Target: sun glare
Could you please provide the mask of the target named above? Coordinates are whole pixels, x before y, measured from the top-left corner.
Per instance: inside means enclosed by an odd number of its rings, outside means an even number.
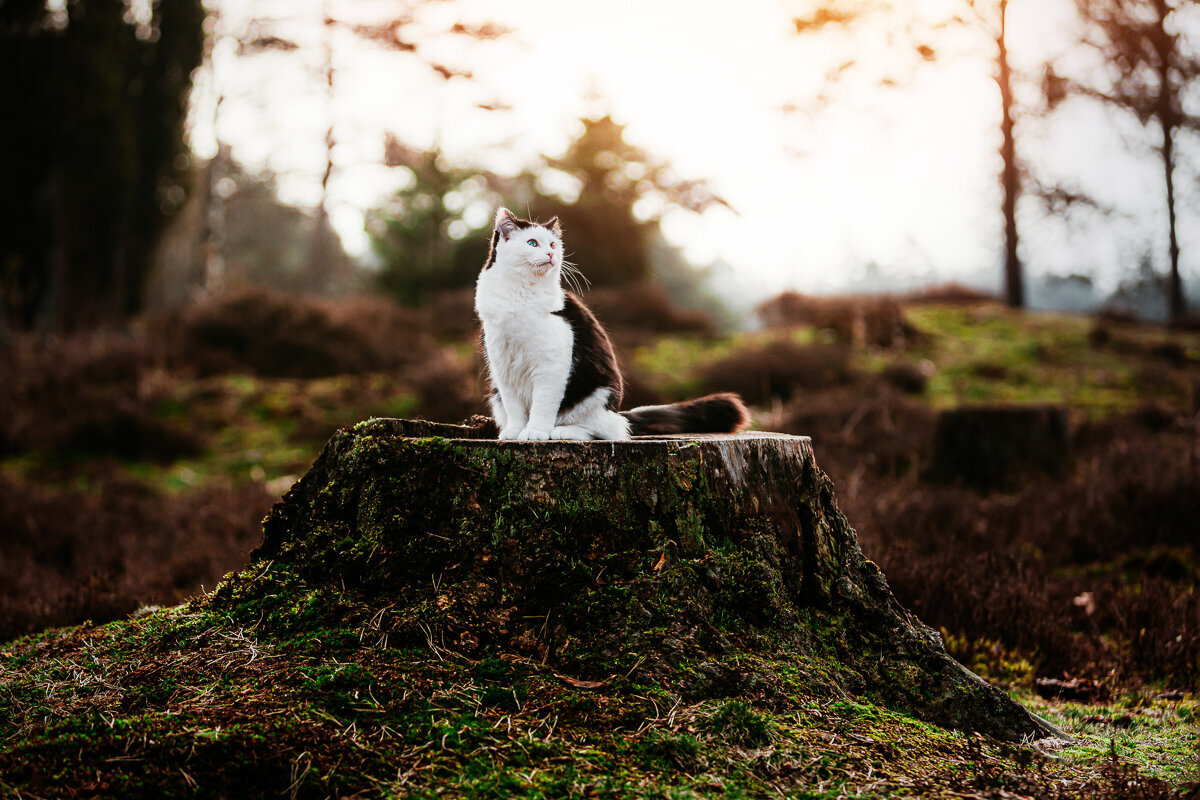
[[[883,76],[891,65],[881,62],[887,30],[850,42],[798,40],[785,3],[729,4],[678,0],[565,3],[548,0],[516,0],[500,5],[479,0],[425,6],[419,15],[427,30],[444,29],[455,21],[494,21],[514,29],[512,36],[465,53],[452,37],[423,38],[420,51],[433,60],[471,69],[473,81],[441,81],[414,60],[399,59],[352,40],[334,41],[339,88],[333,104],[338,144],[330,190],[334,223],[351,250],[364,250],[363,212],[394,187],[396,178],[380,162],[380,144],[388,130],[415,147],[441,147],[452,159],[500,172],[514,172],[564,150],[582,114],[613,114],[632,142],[669,161],[680,176],[709,180],[736,212],[672,213],[664,222],[665,234],[694,260],[724,260],[748,288],[825,290],[844,285],[868,263],[904,277],[935,271],[951,279],[995,271],[1000,223],[995,214],[999,108],[986,37],[966,36],[952,43],[958,56],[885,93],[873,85],[835,84],[826,109],[815,111],[812,103],[828,70],[851,58]],[[223,78],[225,98],[221,131],[241,159],[277,171],[285,200],[313,204],[322,157],[327,104],[308,66],[278,58],[239,60]],[[1016,66],[1052,46],[1065,7],[1016,1],[1010,22]],[[315,52],[320,3],[308,0],[275,9],[294,20],[292,34]],[[366,14],[375,4],[337,2],[333,13]],[[921,0],[920,9],[934,16],[953,0]],[[245,4],[231,7],[227,23],[252,10]],[[197,138],[212,137],[201,115],[195,126]],[[484,111],[480,105],[500,105],[506,110]]]

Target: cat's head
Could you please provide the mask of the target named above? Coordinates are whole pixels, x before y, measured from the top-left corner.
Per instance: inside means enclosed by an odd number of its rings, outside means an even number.
[[[506,208],[500,208],[496,215],[488,260],[483,269],[501,269],[540,278],[551,276],[556,282],[562,266],[562,229],[557,217],[545,223],[541,223],[519,219]]]

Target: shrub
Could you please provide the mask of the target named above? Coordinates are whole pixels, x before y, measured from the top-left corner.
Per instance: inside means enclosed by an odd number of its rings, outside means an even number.
[[[819,463],[840,481],[855,472],[869,471],[872,475],[898,478],[918,468],[928,460],[937,415],[926,406],[901,396],[885,384],[876,382],[838,388],[811,395],[799,395],[785,407],[775,428],[781,432],[812,437],[817,450]],[[842,493],[856,491],[846,480],[841,488]]]
[[[426,329],[435,336],[459,340],[478,338],[479,324],[474,305],[474,289],[463,289],[437,293],[421,310],[421,316]]]
[[[885,367],[880,374],[883,379],[894,387],[908,394],[919,395],[924,393],[928,384],[928,373],[918,365],[901,362],[895,362]]]
[[[485,403],[484,392],[478,375],[464,365],[451,354],[443,351],[433,355],[425,362],[405,370],[404,379],[411,384],[419,399],[418,413],[420,417],[431,421],[456,423],[475,414],[490,413]]]
[[[979,305],[998,301],[996,296],[955,282],[927,287],[907,293],[901,299],[904,304],[969,305]]]
[[[1008,492],[980,496],[963,488],[922,486],[913,479],[888,484],[861,470],[854,451],[818,447],[821,464],[839,481],[855,473],[854,491],[841,491],[838,498],[855,525],[866,554],[880,563],[899,600],[929,624],[966,639],[991,639],[1005,650],[1028,654],[1040,676],[1068,674],[1128,682],[1157,680],[1188,688],[1197,686],[1197,556],[1194,539],[1195,519],[1200,518],[1200,479],[1188,465],[1186,432],[1152,432],[1133,415],[1086,429],[1086,437],[1077,437],[1075,468],[1060,478],[1032,480]]]
[[[892,299],[859,296],[845,297],[814,297],[792,292],[785,292],[757,306],[756,313],[767,327],[811,326],[819,329],[832,331],[839,341],[846,343],[875,345],[883,347],[902,346],[919,338],[918,331],[905,319],[901,305]]]
[[[232,293],[148,320],[151,335],[164,341],[172,364],[197,368],[203,375],[242,370],[268,377],[309,378],[380,370],[418,363],[426,358],[434,346],[421,327],[418,314],[381,299],[369,298],[327,301],[255,290]]]
[[[160,420],[156,414],[166,384],[151,351],[143,342],[126,336],[101,334],[42,343],[20,340],[0,363],[0,381],[7,389],[0,396],[0,454],[39,451],[58,453],[75,452],[166,462],[198,452],[203,444],[200,435]]]
[[[0,642],[51,625],[76,624],[88,619],[101,623],[131,613],[142,605],[173,603],[215,585],[224,573],[243,566],[251,549],[259,540],[262,520],[272,501],[261,487],[209,489],[183,495],[156,495],[129,479],[110,478],[93,493],[37,488],[0,476],[0,565]]]
[[[623,286],[599,288],[588,291],[583,295],[583,300],[615,339],[623,341],[641,341],[652,335],[675,334],[690,334],[709,336],[716,334],[716,324],[707,314],[673,305],[662,287],[652,282],[643,282]]]
[[[705,392],[727,391],[738,392],[749,404],[768,405],[777,399],[785,400],[800,392],[810,392],[853,383],[860,377],[851,364],[849,349],[838,345],[798,345],[787,340],[775,340],[764,344],[744,348],[701,370],[701,385]]]

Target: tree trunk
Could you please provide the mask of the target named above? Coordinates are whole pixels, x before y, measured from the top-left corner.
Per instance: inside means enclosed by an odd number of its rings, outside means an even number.
[[[859,697],[899,707],[933,723],[1016,741],[1059,733],[946,655],[940,637],[897,603],[878,567],[863,556],[853,531],[835,504],[832,484],[816,466],[809,438],[774,434],[641,438],[625,442],[503,442],[483,438],[496,430],[374,419],[336,433],[313,466],[270,513],[255,559],[308,584],[337,586],[405,621],[395,640],[433,641],[470,659],[526,657],[584,679],[635,671],[640,679],[692,699],[743,694],[752,687],[781,686],[817,697]],[[220,597],[246,599],[233,584]]]
[[[323,42],[324,74],[326,81],[326,99],[328,122],[325,138],[325,163],[321,181],[320,199],[314,216],[312,233],[302,279],[302,288],[306,291],[320,293],[328,288],[331,266],[331,241],[328,212],[328,186],[334,167],[332,154],[335,146],[334,105],[333,30],[335,24],[329,13],[329,3],[322,4],[324,38]]]
[[[1172,326],[1180,325],[1186,319],[1186,307],[1179,268],[1180,249],[1177,234],[1177,219],[1174,178],[1175,157],[1173,137],[1175,130],[1164,123],[1162,157],[1165,181],[1168,219],[1169,254],[1168,295],[1168,324]]]
[[[1167,30],[1167,22],[1174,9],[1166,3],[1159,0],[1152,5],[1156,16],[1152,40],[1157,55],[1158,89],[1154,113],[1161,127],[1163,139],[1160,151],[1164,176],[1168,222],[1168,251],[1169,263],[1168,286],[1168,325],[1175,326],[1181,324],[1187,316],[1179,268],[1180,251],[1177,233],[1177,217],[1174,175],[1176,161],[1174,135],[1181,121],[1182,113],[1179,107],[1181,89],[1173,84],[1172,67],[1179,44],[1177,36]]]
[[[1170,260],[1170,271],[1166,277],[1166,321],[1173,326],[1182,324],[1187,317],[1187,304],[1183,299],[1183,282],[1180,276],[1180,242],[1176,228],[1175,193],[1175,128],[1171,126],[1169,121],[1163,121],[1163,174],[1166,186],[1166,224],[1168,239],[1168,256]]]
[[[1007,39],[1007,20],[1008,0],[1001,0],[999,9],[1000,29],[997,38],[998,51],[997,60],[998,69],[997,77],[1002,103],[1002,181],[1003,199],[1002,204],[1005,229],[1005,300],[1008,305],[1015,308],[1023,308],[1025,304],[1023,273],[1018,250],[1019,242],[1016,215],[1016,207],[1021,189],[1019,165],[1016,158],[1011,67],[1008,60]]]

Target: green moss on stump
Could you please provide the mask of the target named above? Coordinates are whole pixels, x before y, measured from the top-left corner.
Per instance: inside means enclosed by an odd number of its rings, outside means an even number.
[[[754,697],[785,705],[801,695],[855,697],[878,701],[939,725],[1013,740],[1045,736],[1053,730],[947,656],[939,637],[896,603],[879,568],[864,558],[806,438],[763,434],[645,439],[628,442],[505,442],[476,438],[478,430],[395,420],[374,420],[337,432],[306,476],[271,511],[256,559],[267,571],[259,580],[233,579],[216,592],[213,606],[244,617],[304,626],[304,603],[278,616],[271,607],[283,586],[306,587],[319,611],[341,595],[379,613],[372,632],[394,646],[433,646],[470,660],[522,657],[587,682],[625,678],[663,687],[687,701],[718,697]]]

